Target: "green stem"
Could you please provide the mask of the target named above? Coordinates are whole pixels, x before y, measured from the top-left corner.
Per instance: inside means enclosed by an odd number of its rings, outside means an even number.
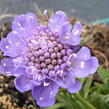
[[[93,105],[86,101],[79,93],[76,93],[74,94],[77,99],[88,109],[96,109]]]

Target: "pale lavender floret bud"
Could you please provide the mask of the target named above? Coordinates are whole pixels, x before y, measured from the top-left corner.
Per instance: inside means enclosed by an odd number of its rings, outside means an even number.
[[[70,47],[71,46],[65,45],[63,45],[65,49],[69,49]]]
[[[65,49],[62,49],[61,52],[62,55],[64,56],[66,53]]]
[[[58,42],[60,42],[60,39],[58,38],[55,40]]]
[[[34,66],[34,63],[32,62],[28,62],[28,66]]]
[[[55,75],[55,71],[50,71],[49,73],[49,77],[54,77]]]
[[[37,58],[36,57],[35,62],[39,64],[40,62],[41,61]]]
[[[48,64],[52,63],[51,62],[51,59],[45,59],[45,63]]]
[[[42,63],[45,59],[45,57],[44,56],[40,56],[39,59]]]
[[[59,44],[57,45],[60,50],[64,47],[63,46],[62,44]]]
[[[48,70],[53,70],[53,65],[48,65]]]
[[[45,52],[47,53],[44,53],[44,57],[47,58],[49,58],[50,55],[49,52]]]
[[[57,60],[55,59],[52,60],[52,65],[56,65],[57,64]]]
[[[49,48],[54,48],[54,46],[52,42],[49,42],[48,45]]]
[[[61,64],[60,68],[63,70],[66,70],[67,66],[67,65],[68,64],[65,63]]]
[[[50,54],[53,53],[54,50],[53,49],[49,49],[49,52]]]
[[[73,50],[72,49],[68,49],[67,52],[67,54],[68,56],[72,54],[73,52]]]
[[[68,58],[68,56],[64,56],[63,59],[64,62],[66,62]]]
[[[55,37],[51,36],[50,39],[52,41],[56,40],[55,39]],[[53,42],[53,44],[54,44],[54,43]]]
[[[62,64],[63,60],[62,59],[58,59],[58,64]]]
[[[41,67],[44,68],[46,67],[46,64],[45,63],[41,63]]]
[[[32,61],[36,60],[35,59],[35,57],[33,56],[29,59]]]
[[[42,69],[42,73],[44,74],[48,74],[48,69]]]
[[[38,70],[39,69],[41,68],[40,64],[35,64],[35,66]]]
[[[56,55],[57,55],[57,58],[61,58],[62,54],[58,52]]]
[[[60,51],[59,50],[58,47],[55,47],[54,50],[56,52]]]
[[[41,48],[38,53],[40,54],[38,55],[43,55],[44,52]]]
[[[55,41],[53,41],[54,46],[57,46],[57,42]]]
[[[39,57],[40,55],[41,54],[37,51],[35,51],[34,54],[35,57]]]
[[[58,66],[60,65],[56,65],[54,68],[55,71],[58,71],[60,67]]]
[[[51,58],[54,59],[56,58],[56,53],[52,53],[54,54],[51,54]]]
[[[52,32],[49,31],[48,34],[50,36],[54,35],[52,33]]]

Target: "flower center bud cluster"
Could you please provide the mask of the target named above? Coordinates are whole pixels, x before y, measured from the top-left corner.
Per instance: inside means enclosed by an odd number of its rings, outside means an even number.
[[[40,32],[41,31],[37,31],[37,36],[33,36],[32,38],[28,39],[25,40],[29,43],[28,44],[29,52],[27,56],[27,57],[29,60],[27,64],[27,65],[31,66],[29,65],[35,66],[40,72],[41,70],[43,74],[55,74],[53,73],[60,71],[58,70],[63,70],[65,69],[67,65],[66,66],[66,62],[69,56],[70,55],[74,52],[73,51],[71,47],[72,46],[62,44],[60,41],[58,36],[54,34],[48,29],[45,30]]]

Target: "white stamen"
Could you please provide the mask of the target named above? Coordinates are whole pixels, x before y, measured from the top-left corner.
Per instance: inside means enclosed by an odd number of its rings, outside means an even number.
[[[67,63],[68,65],[72,65],[72,64],[69,60]]]
[[[37,77],[38,80],[40,81],[42,77],[42,75],[40,74],[38,74]]]
[[[63,73],[63,70],[59,70],[58,69],[57,74],[59,74],[61,77]]]
[[[20,27],[21,30],[26,30],[22,27]]]
[[[11,44],[13,42],[10,40],[7,41]]]
[[[59,32],[59,30],[57,29],[55,29],[55,32]]]
[[[9,76],[12,74],[8,71],[4,73],[8,74],[6,75]]]
[[[51,91],[50,94],[51,95],[54,93]]]
[[[32,43],[37,43],[37,41],[35,40],[31,40]]]
[[[6,63],[3,63],[4,68],[6,65]]]
[[[21,57],[17,57],[19,58],[13,59],[13,62],[17,63],[21,63],[23,61]]]
[[[74,33],[75,36],[78,35],[79,31],[77,29]]]
[[[84,67],[85,62],[81,62],[80,65],[81,68],[85,68]]]
[[[19,42],[14,43],[18,46],[22,43],[20,42]]]
[[[15,34],[19,33],[17,31],[13,31],[14,35]]]
[[[22,26],[21,25],[18,21],[17,24],[18,26]]]
[[[65,36],[65,40],[69,40],[71,38],[69,36]]]
[[[49,10],[45,10],[44,13],[44,15],[46,15],[48,11]]]
[[[75,54],[72,54],[76,59],[77,55]]]
[[[51,23],[55,21],[51,19],[50,20]]]
[[[41,100],[43,100],[43,97],[38,98]]]
[[[34,17],[32,16],[28,16],[29,21],[30,20],[34,19]]]
[[[20,75],[18,74],[14,74],[15,77],[18,77]]]
[[[10,48],[8,47],[10,46],[6,46],[6,49]]]
[[[51,83],[44,82],[44,86],[49,86],[50,84]]]

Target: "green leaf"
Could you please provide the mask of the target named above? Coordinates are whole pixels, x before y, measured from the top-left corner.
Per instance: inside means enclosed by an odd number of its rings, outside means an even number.
[[[86,79],[85,83],[82,90],[83,90],[83,97],[86,98],[87,98],[89,93],[91,84],[93,79],[91,75],[90,77]]]
[[[91,39],[92,41],[92,36],[88,36],[84,38],[81,38],[80,46],[81,45],[82,46],[89,42]]]
[[[74,95],[81,103],[82,104],[83,104],[85,108],[83,109],[97,109],[97,108],[93,106],[89,101],[88,103],[88,100],[83,98],[79,93],[80,92],[74,94]]]
[[[99,67],[97,71],[98,74],[104,83],[106,83],[109,79],[109,70],[106,69],[102,67]]]
[[[52,106],[44,109],[57,109],[61,108],[65,106],[63,103],[56,103],[58,104],[55,104]]]

